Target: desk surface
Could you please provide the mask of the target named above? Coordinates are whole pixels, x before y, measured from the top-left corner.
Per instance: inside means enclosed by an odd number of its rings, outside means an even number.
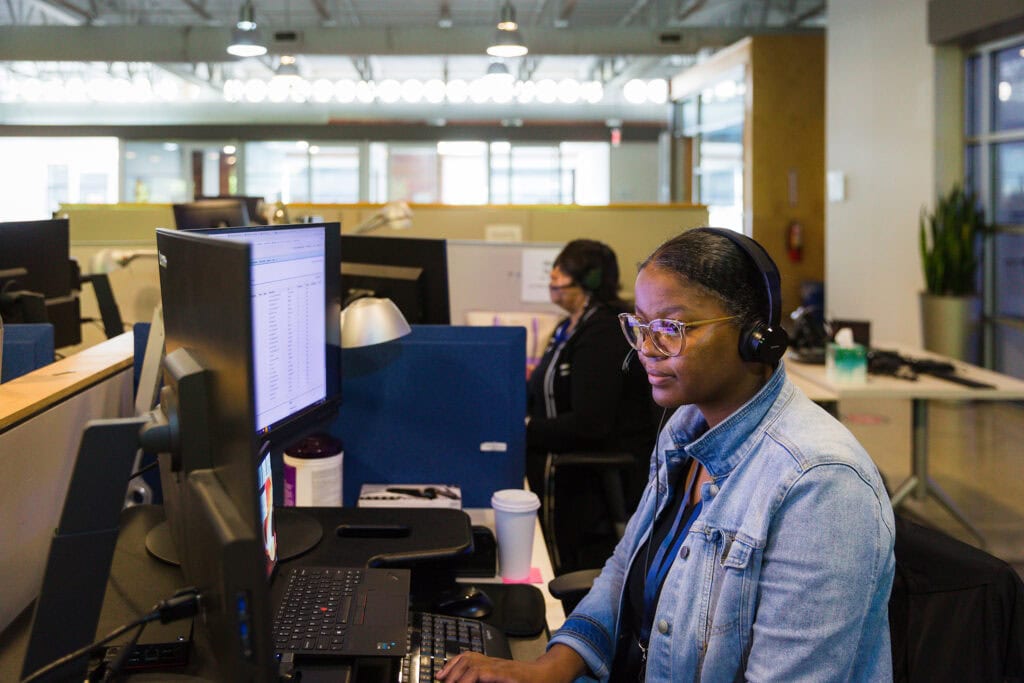
[[[553,597],[548,590],[547,585],[554,577],[553,570],[538,519],[535,526],[532,551],[532,566],[538,568],[540,572],[542,583],[536,585],[544,595],[546,612],[546,620],[549,629],[552,633],[560,627],[565,620],[565,614],[561,601]],[[472,523],[494,529],[494,511],[489,508],[472,508],[464,510],[469,514]],[[495,583],[500,582],[500,578],[496,577],[492,579],[473,579],[466,582],[481,584],[491,582]]]
[[[885,375],[868,374],[866,383],[859,385],[838,384],[827,379],[825,365],[802,363],[790,358],[785,360],[788,374],[837,394],[839,398],[867,398],[1008,400],[1024,398],[1024,381],[920,349],[882,344],[876,348],[897,350],[902,355],[914,358],[926,358],[950,362],[955,366],[957,375],[990,384],[995,388],[973,388],[928,375],[921,374],[916,381],[907,380]]]
[[[144,549],[142,540],[149,529],[162,518],[162,510],[153,506],[143,506],[126,511],[123,521],[105,602],[98,632],[106,633],[116,624],[124,622],[124,614],[140,614],[147,610],[155,600],[147,594],[155,592],[161,596],[172,592],[182,580],[179,570],[152,559]],[[30,626],[30,614],[22,614],[7,630],[0,633],[0,680],[17,680]],[[547,583],[552,577],[552,570],[538,525],[535,532],[533,551],[533,565],[540,569],[544,582],[537,586],[545,596],[549,626],[553,631],[565,619],[560,603],[552,598],[547,590]],[[547,640],[543,634],[535,638],[510,638],[513,655],[520,659],[532,659],[543,652]],[[493,527],[493,514],[491,510],[471,509],[466,511],[472,523]],[[201,649],[195,654],[198,661],[209,661],[210,654],[203,649],[202,640],[197,640],[194,646]],[[473,578],[472,583],[497,582],[501,579],[485,579]],[[185,673],[196,674],[198,670],[190,666]]]
[[[15,379],[0,385],[0,432],[5,429],[88,387],[97,383],[132,365],[134,350],[132,333],[128,332]]]

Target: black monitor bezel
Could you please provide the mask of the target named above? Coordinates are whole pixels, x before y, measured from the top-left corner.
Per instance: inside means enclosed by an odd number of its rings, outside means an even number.
[[[161,477],[175,492],[174,500],[165,500],[165,510],[185,577],[202,594],[200,632],[208,637],[221,674],[230,679],[269,680],[273,673],[269,594],[266,577],[258,494],[259,447],[255,432],[254,370],[251,295],[251,246],[245,242],[222,240],[209,236],[160,229],[156,231],[167,355],[165,363],[166,382],[159,413],[173,433],[170,449],[160,455]],[[236,598],[244,593],[248,605],[243,614],[236,607]]]
[[[74,285],[70,260],[69,220],[65,218],[47,220],[0,222],[0,270],[22,267],[26,269],[27,275],[16,277],[18,288],[42,294],[47,299],[70,296]],[[66,263],[67,267],[59,267],[60,263]]]
[[[174,203],[172,207],[176,229],[183,231],[193,231],[219,228],[217,224],[222,220],[227,223],[227,227],[242,227],[251,223],[247,206],[244,198],[226,198],[224,199],[201,199],[185,203]]]
[[[339,321],[341,308],[341,283],[340,268],[331,264],[340,264],[340,225],[337,221],[279,225],[257,225],[189,230],[190,233],[214,236],[235,233],[318,228],[323,228],[325,236],[325,275],[326,355],[327,391],[324,399],[291,414],[259,430],[256,435],[263,441],[285,445],[288,440],[306,431],[308,427],[330,418],[335,414],[342,399],[340,325],[330,321]]]
[[[423,302],[422,318],[418,319],[408,318],[410,324],[451,324],[447,255],[447,243],[446,239],[409,237],[385,237],[373,235],[361,235],[341,234],[341,260],[343,264],[356,264],[418,268],[422,270],[419,280]],[[403,309],[403,314],[410,315]]]

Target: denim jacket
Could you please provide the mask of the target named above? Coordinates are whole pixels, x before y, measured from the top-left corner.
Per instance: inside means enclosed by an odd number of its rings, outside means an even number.
[[[656,610],[648,651],[646,681],[653,683],[672,681],[889,681],[892,677],[887,605],[894,572],[894,522],[890,503],[877,469],[855,438],[840,424],[788,382],[781,362],[764,388],[736,412],[710,431],[695,406],[678,408],[660,434],[650,481],[623,537],[589,592],[551,640],[577,650],[597,679],[607,679],[619,636],[625,577],[639,547],[650,532],[654,510],[664,508],[670,499],[667,471],[693,457],[703,465],[713,480],[702,487],[703,505],[667,575]]]

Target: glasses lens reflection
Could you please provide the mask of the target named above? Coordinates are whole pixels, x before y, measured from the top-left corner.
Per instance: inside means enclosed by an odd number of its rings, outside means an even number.
[[[684,326],[676,321],[665,319],[658,319],[645,324],[633,315],[623,314],[619,318],[624,335],[631,347],[639,351],[643,351],[644,336],[648,337],[654,348],[660,353],[667,356],[675,356],[681,354],[685,341]]]

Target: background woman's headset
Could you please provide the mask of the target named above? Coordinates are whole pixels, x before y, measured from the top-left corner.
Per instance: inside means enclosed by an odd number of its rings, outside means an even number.
[[[774,367],[782,357],[789,343],[788,333],[781,327],[781,300],[780,275],[776,265],[767,252],[758,242],[744,235],[727,229],[705,227],[698,229],[719,235],[728,239],[751,259],[763,277],[767,294],[768,318],[742,328],[739,343],[739,352],[742,359],[746,361],[763,363]]]

